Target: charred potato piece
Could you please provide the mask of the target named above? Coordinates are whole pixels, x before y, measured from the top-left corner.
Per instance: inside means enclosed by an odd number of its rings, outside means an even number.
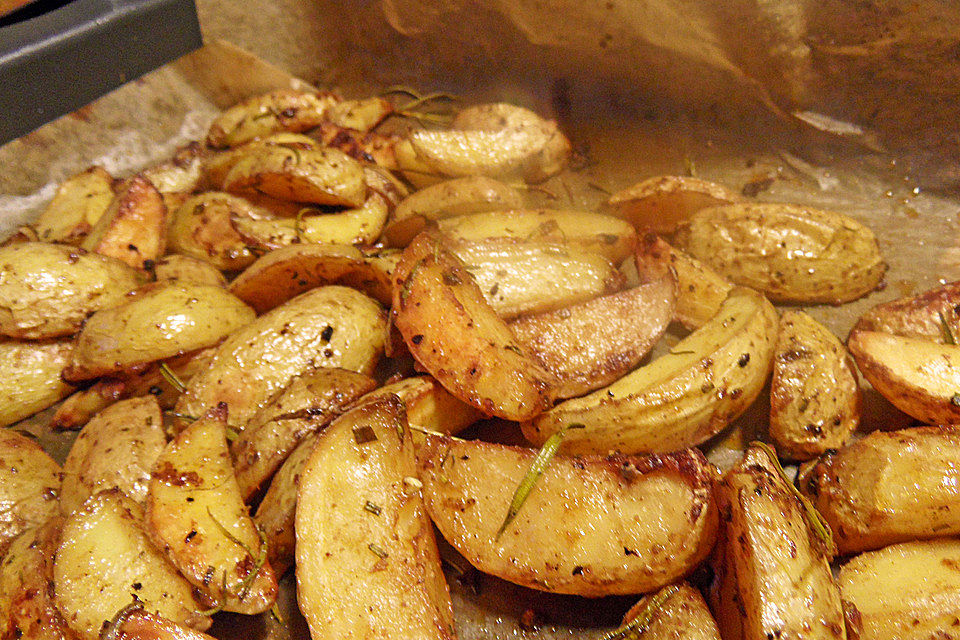
[[[488,414],[515,420],[530,418],[549,407],[553,399],[555,379],[517,345],[515,335],[487,302],[472,276],[460,260],[443,246],[440,238],[425,232],[417,237],[404,252],[394,276],[393,319],[413,357],[453,395]]]
[[[922,338],[940,343],[950,343],[954,336],[960,333],[960,282],[951,282],[911,297],[902,298],[875,306],[860,318],[851,332],[872,331],[892,334],[901,336]]]
[[[140,273],[114,258],[89,253],[79,248],[36,242],[0,247],[0,334],[23,339],[39,339],[66,336],[75,333],[89,315],[100,309],[118,305],[124,298],[125,294],[139,286],[144,279]]]
[[[84,249],[115,258],[137,269],[142,269],[164,255],[167,244],[167,208],[160,193],[152,183],[141,175],[136,175],[120,187],[111,203],[80,245]]]
[[[74,244],[80,241],[93,227],[109,206],[114,197],[112,176],[100,166],[93,166],[69,178],[60,185],[54,197],[37,219],[35,226],[39,241],[46,242],[61,242]]]
[[[218,269],[208,262],[184,255],[169,255],[155,262],[154,271],[157,281],[173,281],[185,284],[225,287],[227,283],[226,278]]]
[[[730,470],[718,486],[717,497],[723,520],[721,540],[715,552],[718,562],[713,605],[722,636],[747,640],[831,638],[845,639],[845,627],[839,592],[830,570],[832,551],[809,523],[803,506],[766,453],[755,446],[748,449],[739,465]],[[716,591],[732,591],[733,603],[719,601]]]
[[[228,270],[242,269],[255,261],[257,256],[247,244],[236,228],[236,222],[245,219],[271,218],[272,214],[240,197],[215,191],[196,195],[188,199],[175,210],[169,232],[171,250],[209,263],[219,269]]]
[[[0,556],[5,551],[11,540],[29,528],[41,525],[57,512],[57,499],[61,485],[61,469],[33,440],[11,429],[0,429],[0,499]]]
[[[838,451],[825,454],[800,485],[833,529],[837,546],[842,554],[852,553],[916,539],[960,534],[960,507],[957,503],[955,485],[960,474],[956,464],[960,457],[960,427],[919,427],[890,432],[874,432]]]
[[[556,396],[561,399],[579,396],[612,383],[636,367],[663,334],[672,317],[676,293],[673,279],[668,277],[658,281],[554,311],[521,317],[511,322],[510,327],[519,341],[545,368],[556,376],[560,382]]]
[[[327,111],[340,100],[335,95],[327,93],[313,93],[288,89],[281,89],[262,95],[254,96],[227,109],[211,123],[206,142],[213,147],[232,147],[279,132],[301,132],[315,127],[325,120]]]
[[[773,301],[786,302],[841,304],[861,297],[877,288],[886,270],[876,239],[871,230],[848,216],[803,206],[772,203],[748,203],[700,209],[673,237],[677,245],[696,259],[701,260],[735,283],[762,291]]]
[[[783,313],[780,321],[770,394],[771,401],[769,431],[778,451],[790,459],[805,460],[818,456],[827,450],[841,447],[856,429],[860,419],[861,395],[857,375],[851,358],[839,340],[822,325],[803,312],[790,310]]]
[[[226,439],[226,405],[220,404],[181,432],[164,450],[157,459],[151,475],[146,502],[145,524],[150,537],[191,584],[223,610],[249,614],[261,613],[269,609],[276,600],[278,586],[275,574],[266,558],[267,549],[243,503],[233,469]]]
[[[416,485],[416,466],[402,405],[395,397],[363,404],[335,421],[320,436],[302,472],[299,484],[296,515],[296,563],[299,605],[309,625],[312,638],[352,636],[358,638],[423,638],[452,639],[456,637],[451,601],[429,519]]]
[[[73,347],[72,343],[63,341],[53,342],[21,342],[0,340],[0,427],[10,425],[52,405],[72,392],[73,388],[61,380],[61,372],[69,360]]]
[[[762,390],[771,370],[776,336],[777,312],[763,296],[751,290],[737,287],[733,290],[712,320],[677,344],[666,354],[590,395],[565,401],[523,425],[523,431],[528,440],[539,445],[570,423],[581,423],[587,428],[569,432],[563,442],[563,450],[572,453],[604,453],[611,451],[630,453],[655,453],[672,451],[702,443],[722,430],[745,411]]]
[[[426,507],[442,535],[474,566],[484,572],[533,589],[591,597],[649,592],[686,575],[707,556],[715,538],[717,514],[712,495],[713,469],[696,449],[652,457],[611,456],[557,457],[550,461],[511,523],[499,534],[516,490],[538,452],[524,448],[430,436],[417,452]]]
[[[638,631],[638,640],[666,639],[681,640],[720,640],[719,631],[707,605],[699,591],[684,582],[664,588],[643,598],[625,614],[622,627],[633,624]]]
[[[606,204],[616,215],[628,221],[637,229],[647,229],[656,233],[672,233],[681,224],[687,221],[693,213],[704,208],[738,202],[741,198],[722,185],[695,177],[666,175],[649,178],[617,192],[610,197]]]
[[[64,378],[73,382],[142,368],[146,364],[212,346],[255,319],[255,312],[237,298],[218,286],[171,283],[157,286],[134,297],[127,303],[97,312],[87,320],[77,338],[69,365],[64,371]]]

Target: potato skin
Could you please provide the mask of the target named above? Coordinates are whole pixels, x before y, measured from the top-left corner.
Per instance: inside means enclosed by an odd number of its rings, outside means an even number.
[[[81,244],[84,249],[115,258],[137,269],[146,269],[149,263],[164,255],[167,244],[167,208],[163,197],[154,185],[141,175],[137,175],[127,181],[118,189],[115,197]]]
[[[73,348],[73,343],[65,341],[41,342],[19,342],[0,339],[0,427],[10,425],[50,406],[73,391],[73,387],[63,382],[61,372],[69,361]]]
[[[917,337],[944,344],[948,340],[941,321],[941,314],[955,336],[960,332],[960,316],[957,312],[957,308],[960,303],[960,282],[951,282],[913,296],[901,298],[877,305],[865,313],[851,330],[851,334],[861,331],[874,331],[908,337]]]
[[[957,487],[960,477],[957,461],[960,457],[960,427],[918,427],[889,432],[874,432],[836,452],[827,453],[806,476],[800,487],[832,527],[836,544],[841,553],[853,553],[911,540],[960,534],[960,504]]]
[[[740,201],[740,197],[722,185],[694,177],[665,175],[652,177],[614,193],[607,201],[607,207],[638,229],[648,229],[657,233],[671,233],[681,224],[687,221],[692,214],[701,209]]]
[[[432,436],[416,451],[427,509],[441,533],[470,563],[482,571],[536,590],[595,597],[652,591],[689,573],[709,552],[715,540],[717,513],[713,498],[714,468],[694,449],[657,456],[612,456],[554,457],[512,522],[497,540],[496,536],[516,490],[537,452],[524,448]]]
[[[57,499],[61,485],[61,468],[43,450],[36,442],[10,429],[0,429],[0,556],[4,553],[13,538],[29,528],[39,526],[57,513]]]
[[[650,601],[664,591],[676,589],[676,593],[670,594],[656,611],[651,621],[639,635],[640,640],[670,639],[675,640],[720,640],[719,631],[710,611],[700,592],[684,581],[664,588],[643,598],[624,615],[622,624],[627,625],[644,611]]]
[[[0,248],[0,334],[21,339],[39,339],[66,336],[76,332],[88,315],[100,309],[114,306],[122,301],[125,294],[140,285],[145,278],[135,270],[115,259],[88,252],[80,248],[36,242],[29,242]]]
[[[60,185],[56,194],[45,210],[41,213],[35,224],[39,240],[46,242],[61,242],[73,244],[78,243],[92,228],[107,209],[114,197],[113,186],[113,177],[102,167],[94,165],[85,170],[70,177]]]
[[[279,89],[265,94],[253,96],[227,109],[212,122],[207,137],[207,143],[213,147],[231,147],[280,132],[297,132],[309,130],[324,121],[327,111],[340,100],[332,93],[313,93],[287,89]]]

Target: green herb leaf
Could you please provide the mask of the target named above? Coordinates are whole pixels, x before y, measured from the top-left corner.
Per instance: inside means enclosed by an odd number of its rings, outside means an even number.
[[[375,515],[379,516],[382,512],[382,508],[378,505],[370,501],[366,501],[364,506],[364,510]]]
[[[187,388],[180,378],[170,369],[166,363],[160,363],[159,370],[163,378],[180,393],[184,393]]]
[[[944,338],[946,343],[950,345],[956,346],[957,342],[953,333],[943,313],[938,310],[938,314],[942,330],[944,334]]]
[[[515,491],[507,513],[495,537],[497,541],[514,519],[534,488],[537,482],[549,463],[556,454],[567,432],[573,429],[584,429],[586,425],[575,423],[563,427],[546,441],[531,464],[526,474]]]
[[[603,636],[600,640],[637,640],[642,637],[665,602],[679,591],[679,585],[671,585],[651,596],[642,611],[630,622]]]

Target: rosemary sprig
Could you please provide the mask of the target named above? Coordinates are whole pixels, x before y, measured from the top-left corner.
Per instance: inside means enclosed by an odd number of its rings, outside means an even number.
[[[168,366],[165,362],[159,365],[159,370],[162,377],[173,387],[180,393],[184,393],[187,389],[186,385],[183,382]]]
[[[238,546],[252,558],[256,558],[254,569],[246,575],[240,585],[236,596],[241,602],[248,594],[256,577],[266,562],[268,541],[263,531],[258,526],[256,529],[260,542],[259,554],[255,554],[244,542],[239,539],[218,520],[207,506],[207,513],[213,522],[226,538]],[[216,606],[204,612],[197,612],[203,615],[211,615],[220,611],[225,603],[221,602]],[[224,594],[228,591],[226,583],[226,570],[223,575],[224,581],[223,588]]]
[[[506,515],[495,537],[497,541],[517,515],[531,493],[540,477],[557,452],[568,430],[585,428],[585,424],[575,423],[564,427],[548,438],[531,464],[526,474],[515,491]]]
[[[943,313],[938,310],[938,314],[942,330],[943,330],[945,342],[949,345],[957,346],[957,342],[953,333]]]
[[[600,640],[637,640],[642,637],[657,614],[666,601],[679,591],[679,585],[672,585],[651,596],[642,611],[630,622],[603,636]]]
[[[294,225],[295,235],[299,243],[304,243],[302,222],[305,215],[312,212],[310,208],[301,208],[296,215]]]
[[[130,616],[134,613],[143,610],[143,606],[140,601],[136,600],[120,609],[115,615],[103,628],[99,636],[99,640],[117,640],[120,636],[120,629]]]

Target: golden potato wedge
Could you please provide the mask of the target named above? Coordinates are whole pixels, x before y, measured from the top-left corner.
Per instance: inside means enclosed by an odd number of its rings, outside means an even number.
[[[665,175],[651,177],[615,193],[607,200],[607,207],[619,217],[624,219],[638,229],[645,229],[657,233],[673,233],[678,225],[687,221],[693,213],[704,208],[734,203],[742,200],[739,196],[722,185],[695,177]]]
[[[802,311],[787,310],[780,318],[770,395],[769,433],[781,455],[794,460],[806,460],[843,445],[859,425],[861,397],[857,374],[850,356],[843,345],[829,330]]]
[[[59,465],[50,458],[39,445],[29,438],[11,429],[0,429],[0,500],[0,557],[4,553],[11,540],[27,529],[41,525],[57,512],[57,500],[61,485],[61,471]]]
[[[145,169],[141,175],[152,183],[161,194],[183,193],[187,194],[196,190],[203,175],[203,146],[197,142],[191,142],[177,150],[169,160],[154,165]]]
[[[251,306],[259,314],[265,313],[294,297],[319,286],[338,284],[359,290],[385,304],[391,303],[392,285],[389,272],[382,268],[380,264],[369,259],[355,247],[342,245],[295,244],[270,251],[241,273],[229,286],[230,292]]]
[[[628,223],[611,216],[583,211],[539,209],[528,210],[493,211],[441,219],[437,224],[441,233],[454,240],[472,242],[495,238],[514,238],[521,240],[550,242],[598,253],[617,265],[634,252],[636,244],[636,233]]]
[[[177,622],[203,629],[208,628],[212,620],[201,612],[190,585],[151,543],[143,529],[143,510],[115,487],[93,495],[77,510],[65,520],[53,570],[53,580],[57,606],[69,626],[84,640],[97,640],[102,626],[119,610],[136,598],[147,609]]]
[[[330,122],[323,122],[313,133],[322,145],[338,149],[366,165],[373,164],[389,171],[400,170],[396,155],[396,147],[402,139],[398,134],[384,134],[376,131],[364,132],[336,125]],[[418,183],[414,180],[409,180],[413,185]],[[404,177],[410,179],[409,175],[405,173]]]
[[[788,302],[841,304],[861,297],[877,288],[886,270],[873,231],[848,216],[803,206],[774,203],[744,203],[707,208],[692,214],[688,223],[680,227],[674,237],[677,246],[735,283],[762,291],[773,301]]]
[[[848,637],[852,640],[924,640],[936,638],[955,638],[957,631],[957,612],[960,606],[960,541],[955,538],[898,544],[856,556],[840,569],[838,581],[847,618]]]
[[[135,502],[142,503],[146,496],[151,469],[166,443],[160,408],[153,395],[121,401],[107,408],[95,416],[81,431],[71,447],[63,466],[63,481],[60,493],[60,509],[66,515],[70,515],[92,495],[99,491],[116,487]]]
[[[156,261],[154,271],[157,281],[175,281],[185,284],[208,285],[225,287],[227,282],[223,274],[209,262],[184,255],[169,255]]]
[[[518,190],[500,181],[483,176],[472,176],[444,181],[417,191],[400,202],[384,229],[384,238],[390,246],[404,247],[430,223],[450,217],[492,211],[519,209],[523,204],[523,196]]]
[[[0,637],[7,639],[21,638],[33,640],[74,640],[78,638],[67,625],[56,606],[53,585],[54,558],[59,543],[62,519],[55,516],[39,526],[27,530],[14,540],[7,551],[0,566]]]
[[[35,226],[39,241],[47,242],[61,242],[73,244],[81,240],[93,227],[109,206],[114,197],[113,186],[113,177],[103,168],[95,165],[69,178],[60,185],[54,197],[37,219]]]
[[[161,284],[132,298],[124,304],[96,312],[87,320],[78,336],[68,367],[63,371],[64,380],[79,381],[140,368],[147,364],[214,345],[255,319],[255,311],[220,286],[186,284],[170,282]]]
[[[394,111],[392,103],[380,97],[344,100],[334,103],[328,107],[325,113],[325,119],[337,126],[363,132],[368,132],[374,128]]]
[[[715,536],[718,515],[712,496],[714,469],[696,449],[654,457],[620,456],[557,457],[550,461],[511,523],[497,536],[517,489],[538,453],[532,449],[430,436],[417,452],[424,499],[431,517],[445,538],[474,566],[484,572],[533,589],[591,597],[648,592],[688,574],[710,552]]]
[[[135,602],[123,609],[112,619],[100,637],[121,640],[215,640],[213,637],[191,628],[179,625],[161,616],[145,611],[139,603]]]
[[[252,150],[257,147],[268,146],[283,146],[288,148],[301,150],[314,149],[319,146],[317,140],[311,137],[297,133],[279,132],[243,144],[225,151],[216,152],[204,158],[203,171],[203,185],[208,188],[222,190],[224,181],[230,170],[238,161],[250,155]]]
[[[921,427],[889,432],[874,432],[836,452],[826,453],[806,476],[800,486],[831,526],[839,552],[847,554],[881,547],[889,544],[917,539],[960,534],[960,506],[957,502],[955,486],[960,476],[956,461],[960,458],[960,427]]]
[[[446,434],[457,433],[483,417],[482,413],[475,407],[465,403],[448,392],[431,376],[424,375],[399,380],[385,385],[365,395],[357,401],[357,405],[373,400],[395,395],[403,402],[410,427]],[[413,434],[416,442],[420,434],[415,430]]]
[[[719,566],[715,568],[714,605],[722,636],[747,640],[831,638],[845,639],[845,628],[839,590],[834,582],[829,563],[833,553],[808,522],[804,507],[767,454],[755,446],[748,448],[740,463],[727,473],[717,489],[717,499],[724,522],[718,548]],[[716,591],[731,588],[735,609],[717,611],[719,603]]]
[[[80,245],[84,249],[117,259],[137,269],[142,269],[165,253],[167,242],[167,209],[161,194],[152,183],[141,175],[136,175],[119,187],[113,200]]]
[[[733,286],[709,267],[701,262],[672,247],[656,235],[649,234],[640,239],[635,257],[640,282],[652,282],[660,279],[665,271],[671,270],[675,273],[677,281],[677,294],[675,319],[690,330],[698,329],[714,317]]]
[[[236,475],[242,498],[247,502],[276,471],[305,435],[322,429],[352,402],[375,387],[377,382],[369,376],[337,368],[323,368],[310,371],[294,378],[278,397],[254,415],[230,446]]]
[[[637,620],[639,640],[660,638],[678,640],[720,640],[719,631],[707,605],[699,591],[684,582],[664,588],[643,598],[624,615],[623,627]]]
[[[554,311],[521,317],[511,322],[509,326],[523,347],[560,381],[556,397],[563,399],[582,395],[612,383],[636,367],[663,334],[673,316],[676,282],[669,276],[658,281]]]
[[[255,261],[257,256],[246,243],[235,227],[234,220],[271,218],[272,214],[240,197],[215,191],[196,195],[188,199],[174,212],[169,230],[170,250],[191,257],[208,262],[219,269],[230,270],[242,269]]]
[[[666,354],[590,395],[565,401],[523,425],[524,436],[538,445],[570,423],[582,423],[586,428],[567,433],[561,449],[571,453],[604,453],[611,451],[630,453],[660,453],[700,444],[718,433],[745,411],[762,390],[771,370],[776,338],[777,312],[763,296],[749,289],[737,287],[733,289],[713,320],[678,343]]]
[[[71,335],[77,331],[87,316],[98,310],[119,304],[127,293],[140,285],[144,279],[140,273],[116,259],[87,252],[79,248],[36,242],[0,247],[0,333],[14,338],[39,339]]]
[[[862,374],[886,399],[903,412],[921,421],[934,424],[960,424],[960,346],[932,342],[924,338],[904,337],[870,331],[855,331],[849,336],[847,345]]]
[[[220,404],[192,423],[168,444],[157,460],[152,472],[146,500],[145,521],[148,534],[188,581],[223,610],[249,614],[262,613],[272,607],[277,595],[277,579],[266,557],[267,549],[258,536],[258,532],[243,503],[233,469],[226,439],[227,406]]]
[[[392,214],[401,201],[409,195],[409,188],[386,168],[373,164],[364,164],[363,167],[365,179],[369,190],[379,193],[387,201],[388,212]]]
[[[508,320],[524,314],[540,313],[555,310],[618,291],[623,287],[626,278],[607,258],[591,251],[557,243],[519,240],[511,238],[495,238],[472,242],[450,242],[450,249],[465,265],[488,302],[499,316]]]
[[[10,425],[52,405],[72,392],[74,388],[61,380],[61,372],[69,361],[73,346],[71,342],[62,341],[50,342],[24,342],[0,340],[0,427]]]
[[[416,486],[416,469],[402,405],[395,397],[363,404],[339,418],[322,433],[300,476],[296,514],[296,564],[298,603],[314,638],[350,637],[367,639],[456,638],[452,608],[431,524]]]
[[[340,100],[332,93],[312,93],[287,89],[281,89],[249,98],[227,109],[213,121],[207,135],[207,143],[213,147],[232,147],[279,132],[297,132],[309,130],[323,121],[329,108]]]
[[[425,232],[419,235],[404,251],[394,276],[393,321],[414,358],[449,391],[456,397],[488,414],[516,420],[531,418],[552,405],[555,378],[519,347],[513,333],[487,302],[472,276],[460,260],[443,246],[441,238]]]
[[[363,169],[358,162],[341,151],[330,148],[301,149],[294,145],[254,145],[232,165],[223,180],[223,190],[234,193],[257,192],[280,199],[314,204],[356,207],[362,206],[367,195],[367,187]]]
[[[960,304],[960,282],[951,282],[932,289],[915,296],[907,297],[880,304],[872,308],[859,319],[851,332],[874,331],[909,337],[923,338],[940,343],[948,343],[960,333],[960,313],[956,310]],[[943,326],[944,321],[949,328],[950,336]]]
[[[377,302],[352,289],[339,286],[326,286],[311,290],[285,303],[234,333],[221,344],[208,368],[192,378],[176,406],[177,413],[198,417],[222,401],[230,405],[229,426],[241,427],[296,375],[317,367],[337,367],[366,374],[372,372],[382,352],[386,330],[385,313]]]

